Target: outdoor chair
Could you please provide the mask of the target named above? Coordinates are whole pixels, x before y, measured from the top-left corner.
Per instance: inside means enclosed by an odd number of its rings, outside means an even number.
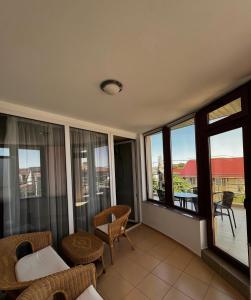
[[[193,205],[196,212],[198,212],[198,197],[196,198],[191,198],[191,200],[190,200]]]
[[[126,231],[126,227],[128,220],[128,218],[131,212],[131,207],[124,205],[117,205],[106,209],[94,217],[95,236],[97,236],[109,245],[111,258],[111,263],[114,264],[114,241],[121,236],[126,237],[130,244],[133,250],[134,250],[133,244],[128,236]],[[115,217],[115,220],[112,220],[112,217]]]
[[[83,266],[81,265],[49,276],[39,280],[33,284],[20,295],[16,300],[46,300],[50,299],[63,300],[101,300],[103,299],[97,292],[95,288],[96,284],[95,267],[93,264]]]
[[[192,203],[196,212],[198,212],[198,197],[196,198],[192,198]],[[193,194],[199,195],[198,194],[198,187],[193,187],[191,190]]]
[[[56,272],[64,270],[69,268],[51,246],[52,242],[52,237],[51,232],[47,231],[48,232],[39,232],[16,235],[7,237],[0,239],[0,290],[12,295],[18,295],[23,290],[40,278]]]
[[[164,202],[165,202],[165,192],[163,190],[159,189],[158,188],[157,192],[159,199],[159,201]]]
[[[175,206],[176,205],[180,207],[182,207],[182,203],[180,199],[174,196],[173,198],[173,202]],[[177,204],[174,202],[179,202]]]
[[[194,187],[191,189],[192,193],[199,195],[198,194],[198,187]]]
[[[228,216],[232,232],[232,233],[235,238],[234,227],[233,229],[233,224],[234,223],[235,228],[237,227],[236,224],[234,212],[232,208],[232,204],[234,196],[234,193],[229,191],[224,191],[223,193],[222,200],[215,203],[214,204],[214,216],[221,216],[222,222],[223,220],[223,216]],[[232,219],[233,218],[233,222],[233,223],[232,223]],[[231,215],[232,214],[232,217],[232,218],[231,219]],[[231,213],[230,215],[230,210],[231,212]]]

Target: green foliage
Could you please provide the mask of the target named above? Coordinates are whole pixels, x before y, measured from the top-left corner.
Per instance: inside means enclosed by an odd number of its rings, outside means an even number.
[[[177,175],[173,174],[173,186],[174,192],[184,192],[189,191],[191,190],[193,186],[185,179]],[[159,188],[159,184],[157,179],[156,178],[152,178],[152,184],[153,192],[157,193],[157,191]]]
[[[152,180],[152,186],[153,192],[157,193],[158,188],[159,189],[158,185],[158,181],[154,178]]]
[[[177,175],[173,174],[173,186],[174,192],[185,192],[191,190],[192,186],[188,181],[181,177]]]
[[[243,195],[235,195],[233,201],[233,203],[238,204],[243,204],[244,202],[244,200],[245,196]]]
[[[179,169],[184,169],[185,165],[184,163],[180,163],[175,165],[173,166],[175,166]]]

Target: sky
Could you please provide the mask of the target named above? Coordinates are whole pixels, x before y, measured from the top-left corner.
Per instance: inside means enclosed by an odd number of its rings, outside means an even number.
[[[210,137],[210,141],[211,157],[243,157],[242,138],[242,129],[239,128]],[[185,162],[192,159],[196,159],[195,148],[194,124],[189,126],[177,129],[171,131],[172,151],[172,157],[173,163]],[[40,151],[31,149],[19,149],[19,168],[25,168],[36,167],[40,166]],[[162,133],[158,133],[151,136],[152,148],[152,160],[154,164],[157,164],[159,155],[163,158],[163,150]],[[95,148],[95,157],[96,167],[108,167],[109,163],[107,154],[108,152],[107,146]],[[0,148],[0,156],[10,155],[8,148]]]
[[[98,167],[107,167],[108,169],[109,165],[108,148],[108,147],[109,146],[103,146],[95,149],[95,166]]]
[[[28,149],[20,149],[18,150],[19,160],[19,167],[20,169],[34,167],[40,167],[40,150]]]
[[[210,141],[211,157],[243,157],[242,129],[239,128],[210,137]],[[172,146],[171,150],[173,163],[185,162],[191,159],[196,159],[195,145],[194,124],[189,126],[177,129],[171,131],[171,140]],[[153,163],[157,163],[159,154],[163,157],[163,152],[162,133],[157,133],[152,136],[152,159]]]
[[[19,169],[35,167],[40,167],[41,162],[40,159],[40,150],[28,149],[20,149],[18,150],[19,160]],[[98,167],[109,167],[108,148],[107,146],[101,146],[103,147],[99,147],[95,148],[95,166]],[[5,151],[0,148],[0,155],[5,152],[6,153],[8,152],[5,147]]]

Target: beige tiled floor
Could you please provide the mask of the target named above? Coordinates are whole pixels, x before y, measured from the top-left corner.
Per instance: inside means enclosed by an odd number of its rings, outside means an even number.
[[[105,248],[105,254],[104,254],[107,272],[98,279],[97,288],[99,292],[105,300],[141,300],[150,299],[157,300],[161,299],[166,300],[199,300],[203,299],[210,300],[231,300],[229,299],[243,300],[243,297],[204,263],[200,258],[173,240],[146,226],[142,225],[128,232],[136,248],[133,252],[125,238],[120,240],[120,242],[115,244],[115,263],[111,266],[108,247]]]

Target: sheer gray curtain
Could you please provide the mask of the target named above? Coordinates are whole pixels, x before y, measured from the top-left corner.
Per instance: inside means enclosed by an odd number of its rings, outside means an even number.
[[[64,135],[64,129],[62,126],[10,116],[0,115],[0,204],[0,212],[2,219],[1,228],[1,235],[6,236],[21,233],[47,230],[51,230],[53,234],[53,238],[55,247],[62,237],[68,234],[68,211],[67,202],[66,177]]]
[[[92,226],[93,216],[104,209],[110,206],[110,188],[108,144],[108,135],[80,129],[72,128],[70,129],[71,141],[72,163],[73,182],[74,186],[73,191],[75,222],[75,230],[83,229],[81,230],[92,231]]]

